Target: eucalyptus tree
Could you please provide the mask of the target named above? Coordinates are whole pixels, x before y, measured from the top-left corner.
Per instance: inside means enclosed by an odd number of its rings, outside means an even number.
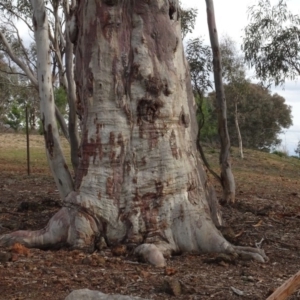
[[[229,83],[225,85],[225,92],[227,96],[228,112],[228,128],[231,133],[231,144],[235,146],[239,146],[239,139],[238,134],[235,129],[236,128],[235,119],[235,107],[236,103],[235,100],[238,96],[239,102],[239,126],[241,134],[243,137],[243,145],[247,148],[263,150],[269,150],[274,146],[280,144],[279,134],[281,133],[283,128],[289,128],[292,124],[292,120],[291,107],[286,104],[284,98],[277,94],[272,95],[268,89],[258,84],[254,84],[249,81],[245,81],[240,91],[237,87],[235,83]],[[214,99],[215,95],[211,94],[209,98]]]
[[[220,139],[220,148],[219,162],[221,169],[221,176],[220,176],[223,189],[223,202],[228,203],[235,203],[235,182],[231,167],[230,148],[230,141],[228,129],[227,124],[227,108],[225,95],[222,74],[222,70],[221,55],[216,24],[214,11],[214,7],[213,0],[206,0],[207,14],[207,18],[209,33],[213,56],[213,70],[216,94],[216,106],[218,121],[218,131]]]
[[[65,136],[70,142],[72,165],[76,171],[78,164],[78,152],[79,142],[77,121],[76,108],[76,90],[73,75],[73,45],[66,29],[66,20],[70,19],[72,5],[74,6],[76,2],[63,1],[60,5],[60,1],[52,0],[47,2],[46,9],[46,13],[49,20],[48,25],[49,50],[51,69],[51,83],[55,86],[61,86],[66,90],[68,98],[69,112],[68,127],[58,108],[55,106],[55,115]],[[37,75],[37,51],[35,43],[31,38],[34,33],[34,28],[32,24],[32,8],[30,2],[18,0],[17,1],[1,0],[0,3],[1,13],[0,36],[0,50],[10,65],[21,75],[27,77],[33,87],[38,91],[39,85]]]
[[[197,119],[198,123],[197,146],[198,150],[205,165],[211,174],[222,184],[221,178],[211,167],[205,156],[205,154],[201,144],[201,131],[204,126],[208,121],[205,114],[204,108],[204,97],[206,92],[213,87],[211,80],[212,62],[212,58],[211,47],[204,44],[203,38],[194,38],[196,39],[189,40],[186,47],[186,55],[190,70],[191,81],[196,101],[197,107]]]
[[[33,24],[37,46],[39,88],[47,153],[50,164],[57,166],[52,171],[63,199],[63,207],[49,222],[46,228],[36,231],[19,231],[0,237],[0,244],[22,243],[29,247],[47,248],[65,246],[93,251],[100,241],[104,241],[109,245],[124,244],[135,249],[135,253],[141,255],[148,261],[157,266],[165,265],[164,255],[181,252],[225,252],[254,258],[260,261],[267,260],[263,250],[233,246],[217,230],[212,220],[219,217],[213,215],[214,189],[207,179],[196,149],[197,125],[195,114],[195,105],[187,62],[184,55],[181,35],[179,5],[177,0],[130,1],[86,0],[79,1],[75,11],[75,54],[75,79],[80,106],[83,136],[80,148],[80,160],[73,187],[69,172],[58,159],[61,155],[54,113],[49,51],[48,21],[43,0],[32,0],[33,12]]]
[[[227,100],[234,104],[233,105],[234,118],[235,128],[237,133],[239,149],[241,158],[244,158],[242,137],[239,124],[239,115],[238,107],[243,97],[247,95],[248,82],[246,78],[246,72],[244,64],[244,57],[239,53],[237,49],[236,44],[229,36],[223,36],[220,45],[222,60],[222,76],[227,87],[227,92],[229,89],[230,93],[228,95],[226,92]],[[227,99],[230,95],[231,99]]]
[[[288,10],[286,1],[280,0],[273,7],[270,0],[259,0],[257,4],[249,7],[250,22],[245,29],[245,36],[243,42],[243,49],[245,53],[245,58],[250,67],[254,67],[257,77],[268,84],[283,85],[286,79],[294,79],[300,76],[300,16]]]

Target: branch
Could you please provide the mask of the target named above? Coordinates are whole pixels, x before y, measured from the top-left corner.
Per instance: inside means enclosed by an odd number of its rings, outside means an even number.
[[[300,286],[300,271],[298,272],[286,281],[278,288],[275,291],[272,295],[267,298],[267,300],[284,300],[286,299],[296,291]]]
[[[9,43],[4,34],[0,30],[0,41],[1,39],[3,43],[6,48],[6,51],[10,58],[19,66],[29,79],[32,83],[34,86],[38,88],[38,82],[34,75],[26,65],[24,62],[19,59],[13,51],[10,44]]]

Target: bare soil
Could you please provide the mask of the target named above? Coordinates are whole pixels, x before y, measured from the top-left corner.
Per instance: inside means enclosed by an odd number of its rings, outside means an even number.
[[[252,299],[265,299],[276,288],[300,269],[300,238],[299,234],[300,220],[300,159],[282,157],[261,152],[246,150],[244,160],[238,159],[238,151],[233,149],[233,169],[237,184],[237,204],[232,207],[222,207],[226,227],[222,229],[223,233],[233,244],[252,247],[261,246],[266,252],[270,260],[266,265],[253,261],[231,260],[225,256],[213,254],[175,256],[168,260],[168,267],[164,269],[157,268],[139,262],[128,252],[116,248],[90,254],[65,249],[57,251],[44,251],[36,249],[27,249],[17,245],[9,249],[0,249],[0,299],[7,300],[28,299],[32,300],[49,299],[63,299],[74,289],[88,288],[106,293],[116,293],[139,296],[149,299]],[[33,162],[36,157],[44,160],[35,165],[30,176],[26,176],[26,160],[25,143],[21,142],[24,155],[15,160],[11,157],[19,146],[14,146],[14,140],[24,140],[23,136],[3,134],[0,137],[0,234],[22,229],[34,230],[44,227],[49,219],[60,207],[60,201],[56,188],[47,168],[44,158],[33,151]],[[218,154],[212,149],[206,148],[208,159],[216,165]],[[42,154],[43,141],[42,137],[33,137]],[[294,294],[290,299],[300,299],[300,291]],[[218,196],[221,189],[216,185]]]

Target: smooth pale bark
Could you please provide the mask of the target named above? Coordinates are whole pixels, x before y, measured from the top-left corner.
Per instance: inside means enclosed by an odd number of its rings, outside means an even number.
[[[155,0],[151,1],[99,1],[81,0],[77,12],[79,30],[76,51],[76,79],[83,123],[83,134],[80,163],[76,175],[76,191],[70,193],[64,202],[65,207],[52,218],[45,229],[33,232],[21,231],[0,237],[0,244],[22,243],[29,247],[53,247],[62,245],[93,251],[99,240],[105,240],[108,245],[124,244],[135,248],[135,253],[156,266],[165,266],[164,255],[181,252],[224,252],[250,256],[260,261],[267,259],[263,251],[258,249],[235,247],[225,240],[215,226],[210,216],[215,198],[214,190],[207,179],[196,149],[197,129],[194,100],[186,61],[184,55],[181,36],[178,1]]]
[[[240,155],[243,160],[244,157],[243,151],[242,138],[239,126],[238,117],[237,101],[235,101],[235,111],[234,116],[235,120],[235,124],[237,132],[239,147]]]
[[[52,77],[50,69],[50,48],[48,32],[48,24],[43,0],[32,0],[31,2],[33,9],[33,25],[35,33],[35,38],[37,46],[37,59],[38,63],[37,67],[39,88],[41,120],[43,125],[46,149],[46,152],[50,168],[54,177],[57,187],[63,200],[73,189],[73,184],[72,179],[63,155],[59,140],[59,136],[55,116],[55,108],[52,84]]]
[[[216,25],[215,18],[213,0],[206,0],[207,12],[207,18],[210,37],[211,44],[213,53],[213,63],[214,77],[216,93],[216,99],[218,118],[218,130],[220,138],[221,149],[220,154],[219,161],[221,169],[221,177],[223,189],[223,200],[227,203],[235,203],[235,182],[234,177],[232,173],[231,167],[230,148],[230,142],[227,124],[227,108],[225,95],[222,77],[222,71],[220,50]]]

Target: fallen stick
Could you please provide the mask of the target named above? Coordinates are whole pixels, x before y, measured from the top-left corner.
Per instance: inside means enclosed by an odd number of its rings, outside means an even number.
[[[299,288],[300,288],[300,272],[299,270],[296,274],[291,277],[286,281],[271,294],[266,300],[284,300],[288,298],[291,295]]]

